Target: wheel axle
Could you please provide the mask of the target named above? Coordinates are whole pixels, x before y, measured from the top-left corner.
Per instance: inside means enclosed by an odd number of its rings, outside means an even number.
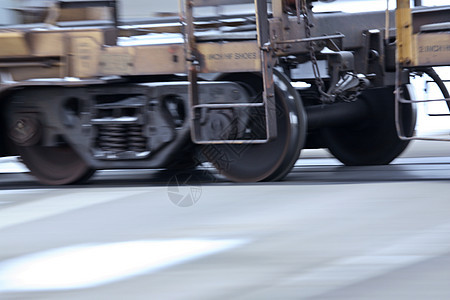
[[[9,132],[9,136],[14,143],[19,146],[32,146],[38,143],[41,137],[41,126],[39,122],[35,117],[26,116],[22,116],[17,118],[13,124]]]
[[[338,127],[352,124],[364,120],[369,115],[370,111],[368,105],[363,101],[356,101],[352,102],[345,102],[326,105],[317,105],[305,107],[308,123],[308,130],[320,129],[322,128],[336,126]]]

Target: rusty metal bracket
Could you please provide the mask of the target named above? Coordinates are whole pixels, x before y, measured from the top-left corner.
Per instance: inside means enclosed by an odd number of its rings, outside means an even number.
[[[265,106],[267,135],[267,140],[271,140],[277,137],[276,116],[275,91],[273,75],[273,68],[275,64],[275,53],[270,41],[270,33],[267,9],[267,0],[255,0],[256,11],[257,15],[256,22],[257,20],[257,29],[258,43],[261,50],[263,85],[264,88],[263,93],[263,101]]]

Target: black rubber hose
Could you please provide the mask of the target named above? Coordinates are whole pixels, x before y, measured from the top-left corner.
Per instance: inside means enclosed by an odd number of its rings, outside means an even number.
[[[419,69],[422,71],[435,81],[442,93],[444,97],[444,98],[449,99],[450,97],[449,91],[448,90],[445,85],[445,84],[440,77],[433,68],[425,68],[423,69]],[[450,101],[446,101],[446,103],[450,112]]]

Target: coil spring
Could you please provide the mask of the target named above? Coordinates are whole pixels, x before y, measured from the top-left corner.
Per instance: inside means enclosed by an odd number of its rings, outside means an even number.
[[[146,148],[147,141],[143,134],[142,126],[138,125],[129,125],[128,130],[128,142],[129,150],[137,152],[142,152],[146,151],[147,147]]]
[[[101,149],[107,151],[119,152],[127,150],[127,130],[126,126],[113,124],[114,125],[101,125],[99,128],[99,134],[98,143]]]

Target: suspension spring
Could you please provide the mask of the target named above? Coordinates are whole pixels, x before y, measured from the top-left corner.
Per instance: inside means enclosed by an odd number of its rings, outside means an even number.
[[[99,131],[98,144],[101,149],[105,151],[121,152],[127,150],[127,128],[123,125],[112,124],[112,125],[99,125]]]
[[[137,152],[143,152],[147,150],[147,141],[143,134],[143,129],[141,125],[129,125],[128,128],[128,142],[129,150]]]

